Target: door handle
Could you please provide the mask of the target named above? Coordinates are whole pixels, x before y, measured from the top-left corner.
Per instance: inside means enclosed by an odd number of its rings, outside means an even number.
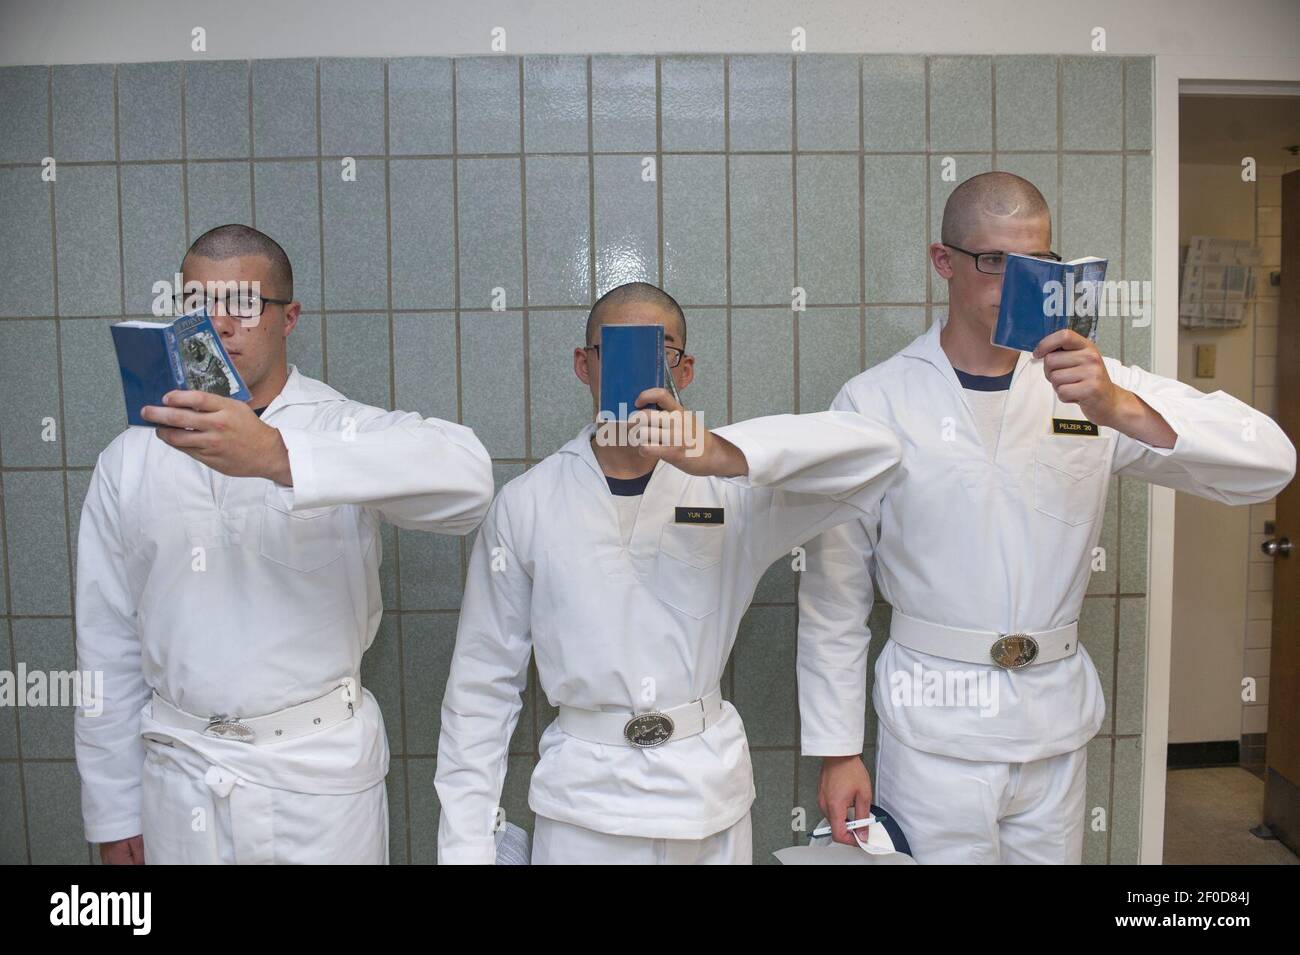
[[[1278,539],[1270,539],[1261,543],[1261,550],[1267,555],[1273,557],[1288,557],[1292,549],[1292,542],[1286,537],[1282,537]]]

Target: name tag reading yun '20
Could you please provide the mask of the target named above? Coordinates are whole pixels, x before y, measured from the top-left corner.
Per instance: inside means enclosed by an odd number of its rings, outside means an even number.
[[[720,525],[724,523],[724,509],[720,507],[685,507],[677,506],[675,510],[675,524]]]

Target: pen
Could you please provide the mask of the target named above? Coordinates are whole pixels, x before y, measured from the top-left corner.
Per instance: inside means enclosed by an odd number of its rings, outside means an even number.
[[[851,831],[861,828],[865,828],[876,823],[875,815],[869,815],[862,819],[846,821],[846,828]],[[811,833],[811,837],[815,838],[832,834],[832,827],[828,825],[826,826],[817,828]]]

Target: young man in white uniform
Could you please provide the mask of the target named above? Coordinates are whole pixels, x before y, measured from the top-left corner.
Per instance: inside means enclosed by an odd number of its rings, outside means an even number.
[[[869,611],[876,591],[893,607],[891,634],[876,664],[873,702],[879,718],[877,802],[898,819],[919,862],[1078,863],[1082,853],[1086,744],[1101,727],[1105,703],[1095,667],[1078,641],[1077,623],[1101,526],[1108,480],[1117,473],[1236,505],[1267,500],[1291,480],[1295,449],[1273,421],[1223,392],[1209,394],[1101,356],[1093,342],[1069,330],[1046,337],[1033,355],[990,345],[1000,297],[1002,253],[1050,254],[1050,211],[1033,184],[1005,172],[975,176],[954,190],[944,211],[942,241],[929,247],[934,268],[949,284],[949,316],[895,356],[846,383],[831,407],[858,411],[897,432],[904,446],[900,471],[871,515],[829,531],[809,546],[807,571],[800,580],[799,679],[803,753],[824,758],[819,799],[841,842],[853,843],[842,824],[849,810],[862,815],[871,801],[871,780],[862,762]],[[968,697],[917,692],[917,677],[931,686],[964,685]]]
[[[144,417],[168,428],[129,427],[100,454],[83,508],[78,543],[76,642],[80,667],[105,673],[103,714],[76,713],[76,756],[82,780],[85,832],[107,862],[387,862],[387,748],[379,706],[359,682],[360,664],[381,620],[379,523],[461,535],[478,525],[494,487],[489,456],[471,431],[460,425],[362,405],[287,365],[285,345],[298,320],[290,263],[279,245],[255,229],[229,224],[196,239],[181,267],[186,282],[257,282],[259,298],[222,288],[206,303],[214,325],[253,398],[249,404],[196,391],[173,391]]]
[[[697,434],[699,454],[670,425],[682,406],[663,388],[642,392],[637,407],[653,402],[663,410],[637,412],[630,440],[658,440],[661,446],[610,446],[590,424],[573,440],[501,490],[474,544],[442,716],[436,779],[441,808],[439,862],[490,863],[510,737],[517,721],[530,653],[535,653],[541,687],[560,714],[543,735],[528,802],[536,814],[533,863],[751,863],[750,808],[755,793],[744,727],[735,709],[720,698],[719,685],[739,624],[762,574],[772,562],[823,529],[870,511],[899,455],[895,436],[854,413],[768,416]],[[586,333],[588,346],[574,349],[575,373],[598,396],[600,375],[599,328],[604,323],[664,325],[670,370],[679,391],[693,380],[693,358],[685,354],[685,320],[675,300],[655,287],[634,282],[609,292],[593,307]]]

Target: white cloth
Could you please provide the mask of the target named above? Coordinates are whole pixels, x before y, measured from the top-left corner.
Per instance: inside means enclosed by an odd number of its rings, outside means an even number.
[[[197,752],[180,745],[169,746],[147,742],[142,785],[144,861],[151,864],[387,864],[389,823],[385,785],[382,781],[356,793],[302,793],[261,786],[203,759]]]
[[[620,531],[620,538],[623,544],[627,545],[630,541],[640,504],[642,495],[611,495],[617,511]]]
[[[925,752],[908,746],[881,727],[878,736],[874,799],[896,819],[907,837],[912,857],[920,864],[1079,864],[1081,860],[1086,809],[1086,746],[1058,755],[1022,763],[968,760]]]
[[[92,843],[115,840],[141,833],[142,727],[192,748],[207,760],[259,785],[308,793],[356,793],[373,787],[387,774],[388,750],[379,707],[367,692],[353,718],[310,736],[260,747],[154,725],[147,712],[151,691],[193,715],[260,716],[319,696],[349,677],[359,681],[361,658],[376,633],[382,613],[378,571],[381,557],[380,520],[415,529],[465,535],[479,522],[494,488],[489,457],[471,430],[455,424],[362,405],[291,368],[287,383],[261,417],[280,431],[288,451],[295,486],[286,489],[260,477],[213,481],[211,469],[159,440],[151,428],[129,427],[100,454],[83,507],[77,550],[77,650],[80,667],[105,673],[103,715],[76,714],[76,744],[86,836]]]
[[[665,709],[699,699],[719,685],[740,621],[767,566],[819,531],[870,510],[898,456],[898,442],[891,432],[848,412],[764,417],[715,430],[745,453],[748,477],[694,477],[659,461],[645,490],[629,543],[621,544],[615,504],[590,444],[594,425],[504,488],[489,511],[472,553],[442,714],[436,778],[441,809],[439,861],[488,863],[511,735],[518,718],[530,651],[534,653],[542,689],[552,705],[625,712]],[[703,733],[650,749],[608,746],[568,736],[553,722],[540,738],[540,758],[531,781],[529,804],[538,815],[615,835],[698,840],[731,826],[747,812],[755,794],[742,719],[728,703],[719,719]],[[722,509],[722,524],[679,522],[677,509]]]
[[[1008,391],[1004,390],[986,391],[974,389],[964,389],[964,396],[973,414],[979,435],[989,459],[995,456],[998,444]]]
[[[701,839],[671,839],[613,835],[562,822],[542,816],[536,817],[532,859],[533,865],[752,865],[752,828],[750,815],[747,811],[740,820],[723,830]]]
[[[846,755],[863,751],[869,633],[866,623],[875,592],[908,616],[953,627],[1005,633],[1046,631],[1077,620],[1089,580],[1092,551],[1098,543],[1110,475],[1122,474],[1235,505],[1267,500],[1288,483],[1295,470],[1295,448],[1272,420],[1225,393],[1204,394],[1186,385],[1105,358],[1109,376],[1160,413],[1178,435],[1173,449],[1158,449],[1103,427],[1097,437],[1053,433],[1052,418],[1084,419],[1077,405],[1059,403],[1039,361],[1021,352],[1013,375],[996,456],[990,460],[983,447],[963,389],[939,342],[939,323],[898,354],[846,383],[832,407],[857,411],[899,434],[903,445],[902,464],[872,514],[829,531],[811,543],[799,593],[798,675],[803,754]],[[1086,649],[1062,661],[1013,671],[946,661],[889,643],[880,651],[872,699],[882,724],[913,748],[974,760],[1026,762],[1076,750],[1096,734],[1105,715],[1102,687]],[[892,705],[891,677],[913,673],[914,664],[926,671],[980,673],[997,683],[998,713],[988,715],[977,706]]]

